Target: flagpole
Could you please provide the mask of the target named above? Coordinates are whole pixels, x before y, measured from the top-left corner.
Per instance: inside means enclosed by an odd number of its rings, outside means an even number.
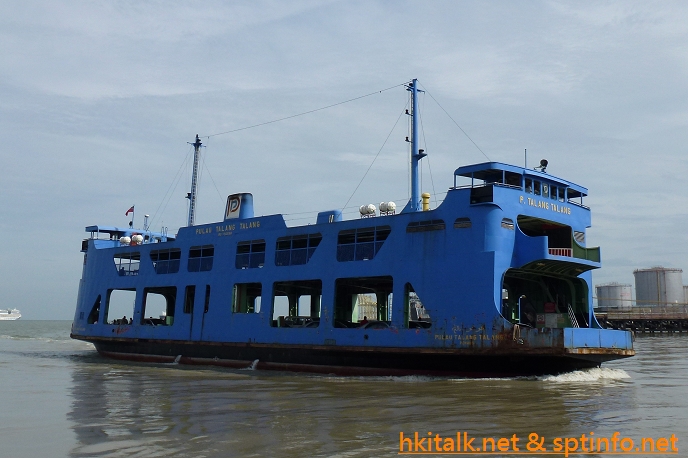
[[[132,215],[129,225],[131,230],[132,228],[133,230],[133,225],[135,214],[135,205],[132,205],[129,210],[128,209],[124,216],[128,216],[128,215],[131,211]]]

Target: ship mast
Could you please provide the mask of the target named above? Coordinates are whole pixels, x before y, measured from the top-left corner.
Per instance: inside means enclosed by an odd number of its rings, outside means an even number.
[[[418,128],[418,118],[419,114],[418,105],[418,93],[424,91],[417,89],[418,81],[414,78],[406,89],[412,93],[411,114],[412,118],[411,127],[411,194],[410,211],[421,211],[419,161],[428,154],[419,149]]]
[[[191,188],[191,192],[186,195],[189,200],[188,226],[193,226],[195,218],[195,211],[197,192],[197,186],[198,168],[200,153],[200,148],[202,144],[197,133],[194,143],[188,143],[194,146],[194,153],[193,170]]]

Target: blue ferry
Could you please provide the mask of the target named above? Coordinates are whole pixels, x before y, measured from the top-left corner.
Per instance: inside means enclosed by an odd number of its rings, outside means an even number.
[[[202,143],[196,135],[188,224],[174,235],[131,227],[87,226],[88,238],[82,241],[83,267],[71,337],[93,343],[100,354],[117,359],[338,374],[379,375],[428,374],[472,377],[550,374],[599,366],[604,362],[635,355],[630,331],[604,329],[596,319],[592,305],[591,271],[601,267],[600,248],[586,245],[586,230],[591,224],[590,209],[582,203],[588,189],[547,173],[544,159],[535,169],[493,162],[464,166],[454,170],[454,183],[441,204],[430,210],[429,195],[420,191],[419,163],[425,155],[418,142],[417,80],[406,84],[411,100],[411,198],[399,212],[393,202],[361,207],[361,218],[345,221],[340,210],[322,211],[311,224],[288,228],[282,215],[255,216],[251,193],[229,195],[223,219],[212,224],[194,224],[198,155]],[[114,301],[123,299],[129,314],[120,317]]]

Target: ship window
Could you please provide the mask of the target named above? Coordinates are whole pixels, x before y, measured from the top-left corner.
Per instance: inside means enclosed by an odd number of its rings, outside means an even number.
[[[260,312],[262,289],[262,283],[238,283],[233,286],[232,301],[232,313],[256,313]]]
[[[413,222],[409,223],[406,229],[406,233],[416,232],[420,232],[441,230],[445,230],[445,224],[443,220],[428,220],[424,221]]]
[[[189,272],[210,271],[213,265],[214,251],[214,245],[205,245],[203,246],[192,246],[189,251],[188,270]]]
[[[271,325],[275,327],[298,328],[319,327],[322,292],[322,280],[303,280],[301,281],[291,281],[275,282],[273,286],[272,311]]]
[[[136,289],[112,289],[108,290],[107,301],[105,312],[105,323],[110,324],[121,325],[128,324],[129,319],[133,317],[136,297]]]
[[[300,265],[306,264],[311,258],[322,239],[322,235],[318,232],[313,234],[308,234],[285,237],[278,238],[276,244],[275,265],[279,266]]]
[[[533,185],[534,183],[533,190],[535,195],[540,195],[541,193],[541,183],[538,181],[534,181]]]
[[[527,179],[526,177],[525,182],[525,191],[528,193],[532,193],[533,191],[533,186],[532,179]]]
[[[513,172],[506,172],[505,170],[505,184],[510,185],[508,186],[520,189],[522,185],[522,174]]]
[[[127,276],[138,275],[140,267],[140,252],[125,252],[115,254],[113,258],[119,276]]]
[[[556,200],[557,198],[558,192],[558,188],[555,186],[551,186],[550,189],[550,195],[551,199]]]
[[[430,328],[431,326],[430,316],[419,297],[410,283],[406,283],[404,301],[405,304],[404,309],[405,313],[404,320],[407,328]]]
[[[337,260],[341,262],[354,261],[369,260],[374,258],[391,232],[390,226],[380,226],[376,227],[363,228],[340,231],[338,237],[337,256]]]
[[[549,185],[546,183],[542,183],[541,187],[542,191],[542,196],[546,198],[549,197]]]
[[[173,324],[174,320],[177,287],[151,287],[144,289],[144,294],[141,317],[142,317],[142,324],[158,326],[169,326]]]
[[[472,225],[470,218],[466,217],[460,217],[455,220],[454,224],[454,228],[470,228]]]
[[[89,314],[87,321],[88,324],[96,324],[98,321],[100,313],[101,299],[101,295],[98,295],[98,296]]]
[[[376,329],[389,328],[392,317],[392,302],[393,280],[391,276],[376,277],[344,278],[337,279],[335,283],[335,321],[334,326],[338,328],[353,328],[362,327]]]
[[[513,230],[514,230],[514,223],[512,219],[508,218],[503,218],[501,222],[501,227],[506,229]]]
[[[185,289],[185,297],[184,302],[183,313],[189,314],[193,313],[194,304],[195,300],[195,285],[187,285]]]
[[[559,188],[558,200],[561,202],[564,202],[565,200],[566,188]]]
[[[235,265],[237,269],[258,268],[263,267],[265,258],[265,249],[266,247],[265,240],[259,240],[245,241],[237,243],[237,248]]]
[[[170,249],[152,250],[150,254],[154,269],[157,274],[177,273],[179,269],[181,254],[181,249],[177,248]]]

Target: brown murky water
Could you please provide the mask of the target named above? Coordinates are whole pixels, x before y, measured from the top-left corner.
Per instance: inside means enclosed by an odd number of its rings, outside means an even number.
[[[487,379],[471,380],[417,377],[347,378],[284,373],[115,362],[99,357],[89,344],[68,339],[70,322],[0,322],[0,435],[4,438],[0,456],[15,457],[169,457],[302,457],[306,456],[343,457],[396,456],[399,452],[401,431],[407,438],[417,432],[420,438],[440,435],[440,448],[459,432],[467,432],[480,447],[482,438],[519,438],[517,445],[524,452],[530,432],[544,437],[543,447],[552,452],[555,437],[611,437],[615,431],[640,443],[641,438],[677,437],[678,456],[688,456],[688,335],[641,337],[636,340],[637,356],[586,372],[528,379]],[[405,450],[416,445],[408,440]]]

